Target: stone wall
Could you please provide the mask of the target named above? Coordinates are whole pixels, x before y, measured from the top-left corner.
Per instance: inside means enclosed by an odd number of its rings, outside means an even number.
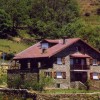
[[[27,99],[32,100],[100,100],[100,92],[90,93],[73,93],[59,94],[47,94],[43,93],[45,94],[41,93],[36,93],[35,91],[31,92],[32,91],[28,91],[25,89],[7,89],[9,88],[5,89],[1,89],[0,87],[0,94],[1,92],[3,97],[4,95],[3,100],[16,100],[14,99],[19,100],[29,100]]]
[[[13,87],[17,88],[14,86],[21,83],[19,82],[24,83],[28,83],[26,84],[30,83],[29,84],[31,83],[31,85],[35,83],[37,80],[38,82],[38,73],[33,73],[27,72],[29,73],[22,72],[24,73],[20,72],[18,73],[8,73],[7,75],[7,79],[8,87],[13,88]]]
[[[100,73],[100,65],[96,65],[96,66],[91,65],[90,68],[90,70],[88,72],[88,79],[90,79],[90,74],[91,72],[95,72]]]
[[[90,68],[90,72],[99,72],[100,74],[100,65],[95,65],[97,66],[91,66]]]

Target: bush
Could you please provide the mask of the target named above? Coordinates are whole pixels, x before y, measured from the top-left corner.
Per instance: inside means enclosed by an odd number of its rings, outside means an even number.
[[[11,60],[14,56],[14,54],[12,53],[6,53],[2,53],[1,57],[3,60],[3,54],[4,54],[4,59],[7,60]]]
[[[87,90],[89,90],[91,85],[91,80],[87,80],[85,84],[87,88]]]
[[[7,74],[1,74],[0,79],[0,83],[1,85],[5,83],[7,83]]]
[[[23,88],[29,89],[32,88],[34,90],[39,91],[43,91],[45,87],[46,86],[52,84],[53,81],[52,78],[48,77],[44,77],[43,75],[39,75],[41,76],[39,82],[35,82],[35,83],[27,81],[28,82],[24,82],[24,84],[22,84]]]

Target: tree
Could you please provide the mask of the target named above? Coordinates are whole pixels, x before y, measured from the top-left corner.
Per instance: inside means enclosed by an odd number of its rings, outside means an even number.
[[[9,14],[7,14],[4,10],[0,9],[0,37],[2,38],[6,38],[8,33],[9,34],[10,34],[11,28],[11,20]]]
[[[63,35],[59,33],[61,32],[59,32],[63,26],[64,25],[69,24],[67,23],[75,21],[78,16],[79,18],[79,11],[77,2],[74,0],[34,0],[33,4],[32,5],[31,13],[30,14],[32,15],[30,15],[32,19],[32,23],[31,26],[29,26],[31,30],[31,34],[33,32],[34,34],[41,35],[43,37],[52,37],[56,38],[61,36]]]
[[[29,12],[29,11],[31,7],[30,5],[32,0],[3,0],[3,2],[1,4],[1,8],[5,10],[11,17],[12,21],[12,25],[13,29],[16,28],[17,28],[22,25],[24,26],[25,25],[29,22],[29,14],[28,16]]]
[[[95,26],[87,24],[84,20],[80,19],[77,19],[76,21],[72,23],[68,23],[68,24],[62,27],[61,32],[63,35],[66,35],[70,37],[80,37],[82,39],[87,39],[90,44],[95,47],[99,49],[100,47],[100,27],[99,26]]]

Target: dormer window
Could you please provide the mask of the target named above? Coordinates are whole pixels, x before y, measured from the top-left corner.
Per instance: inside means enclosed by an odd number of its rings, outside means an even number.
[[[42,43],[41,46],[42,49],[48,49],[49,45],[48,43]]]

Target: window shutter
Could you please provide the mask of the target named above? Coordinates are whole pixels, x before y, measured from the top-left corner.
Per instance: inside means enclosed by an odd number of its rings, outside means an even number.
[[[90,79],[93,80],[93,73],[90,73]]]
[[[93,63],[93,59],[91,57],[90,59],[90,65],[94,64]]]
[[[98,73],[98,77],[100,81],[100,73]]]
[[[66,72],[62,72],[63,79],[66,79]]]
[[[100,61],[97,61],[97,64],[100,65]]]
[[[56,72],[54,72],[54,77],[56,80],[57,77]]]
[[[62,64],[65,64],[65,57],[63,57],[62,60]]]
[[[52,72],[48,72],[50,73],[50,77],[52,77]]]

